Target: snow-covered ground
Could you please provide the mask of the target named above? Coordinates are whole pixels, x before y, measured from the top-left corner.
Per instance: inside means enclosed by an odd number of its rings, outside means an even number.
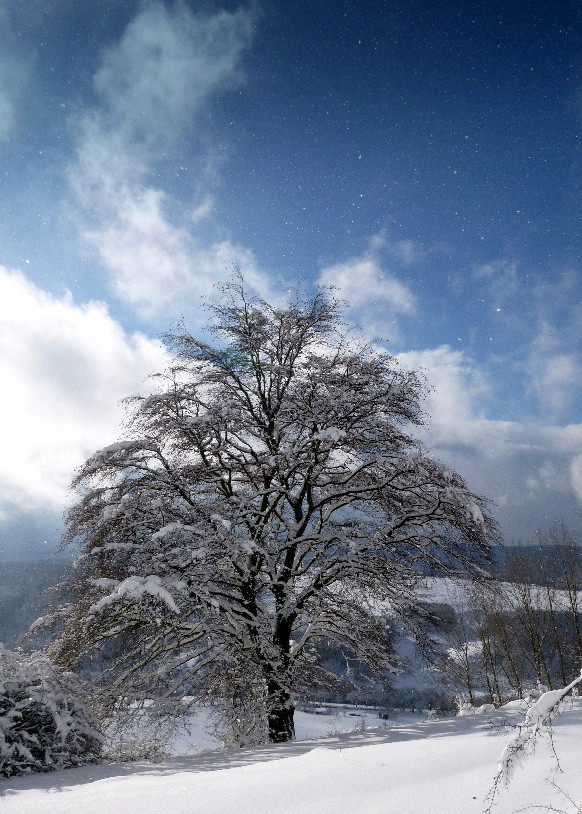
[[[467,593],[468,582],[462,578],[442,577],[426,577],[422,581],[418,596],[426,601],[431,602],[448,604],[461,614],[467,612],[469,597]],[[547,590],[544,586],[531,585],[529,588],[532,605],[537,608],[549,610]],[[571,598],[566,590],[552,590],[552,606],[556,608],[571,609]],[[518,584],[499,581],[494,584],[502,593],[511,594],[520,589]],[[582,592],[578,592],[579,601],[582,600]]]
[[[498,760],[510,732],[500,724],[503,717],[513,722],[523,719],[523,712],[509,708],[500,712],[429,721],[406,716],[377,729],[365,728],[355,718],[359,731],[330,735],[348,722],[322,715],[298,714],[298,733],[311,739],[288,744],[225,752],[217,751],[171,757],[161,763],[110,764],[5,780],[1,785],[0,814],[155,814],[398,814],[466,814],[485,811]],[[551,778],[575,800],[582,801],[582,699],[573,699],[564,713],[555,720],[554,747],[563,773],[554,774],[556,763],[551,745],[545,740],[517,772],[509,788],[498,795],[492,812],[502,814],[550,803],[567,813],[576,811],[550,783]],[[366,727],[379,720],[368,713]]]

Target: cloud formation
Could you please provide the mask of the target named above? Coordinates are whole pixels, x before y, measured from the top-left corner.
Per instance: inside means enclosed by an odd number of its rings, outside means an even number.
[[[579,274],[571,269],[565,269],[557,283],[552,284],[545,280],[537,283],[532,289],[536,302],[535,319],[526,349],[525,372],[529,386],[535,394],[542,409],[555,419],[567,413],[581,393],[582,369],[582,307],[577,291],[579,287]]]
[[[129,24],[120,42],[106,51],[94,79],[94,86],[102,101],[101,115],[112,129],[121,134],[125,142],[163,149],[190,121],[192,116],[211,93],[236,84],[236,71],[242,53],[249,43],[252,35],[252,17],[242,9],[234,13],[220,12],[210,16],[192,14],[185,5],[176,5],[170,10],[160,3],[149,3]]]
[[[424,371],[429,387],[425,404],[429,416],[421,437],[433,454],[461,472],[474,490],[483,494],[494,502],[494,513],[499,519],[508,538],[532,537],[538,527],[547,528],[548,524],[560,519],[579,527],[582,504],[582,423],[562,426],[539,422],[533,423],[493,420],[486,417],[490,383],[474,361],[463,352],[446,346],[428,350],[408,352],[397,355],[404,368]]]
[[[578,500],[582,503],[582,454],[575,456],[572,461],[570,469],[570,479],[572,487],[577,496]]]
[[[582,305],[580,301],[580,272],[566,264],[550,277],[537,271],[530,271],[522,262],[500,258],[488,263],[474,266],[470,275],[453,277],[453,290],[463,292],[465,298],[472,295],[475,302],[484,304],[484,317],[473,324],[475,352],[482,354],[487,344],[483,339],[489,334],[492,369],[500,360],[514,372],[511,387],[516,391],[509,402],[503,393],[499,398],[515,410],[523,406],[523,414],[537,415],[542,422],[564,422],[576,417],[574,408],[582,393]],[[508,386],[506,376],[500,378],[504,388]],[[500,351],[504,344],[509,350]]]
[[[129,335],[110,317],[104,304],[96,302],[76,306],[69,295],[59,299],[51,296],[31,283],[19,272],[0,267],[0,374],[4,394],[0,404],[0,511],[53,509],[61,511],[67,500],[67,489],[74,470],[92,452],[116,439],[124,412],[120,402],[124,397],[147,389],[145,377],[166,367],[167,356],[160,344],[138,333]]]
[[[578,353],[563,348],[561,343],[548,324],[543,324],[539,333],[530,343],[527,366],[530,383],[541,405],[553,416],[559,415],[572,403],[576,389],[578,388],[582,371]]]
[[[252,37],[253,21],[250,13],[242,9],[232,13],[222,11],[212,15],[194,14],[183,4],[170,9],[157,1],[146,5],[127,28],[120,42],[106,51],[93,81],[99,104],[79,117],[76,160],[70,169],[70,185],[86,216],[82,236],[95,247],[111,276],[116,295],[146,314],[153,314],[181,296],[206,294],[217,280],[225,279],[235,266],[241,269],[250,283],[266,290],[268,284],[258,271],[252,251],[226,239],[207,244],[198,239],[192,227],[211,214],[212,202],[207,192],[201,195],[201,202],[192,206],[192,216],[177,224],[167,215],[172,202],[163,188],[154,183],[156,168],[186,131],[194,133],[198,115],[212,94],[238,85],[240,60]]]
[[[416,300],[409,286],[399,280],[383,267],[382,256],[383,251],[401,260],[404,264],[409,265],[415,255],[412,243],[408,241],[388,242],[382,233],[371,238],[367,249],[362,255],[324,268],[321,272],[317,281],[319,285],[332,287],[337,297],[346,301],[351,321],[358,323],[366,334],[381,333],[385,339],[395,339],[398,335],[396,317],[404,315],[409,316],[414,315],[416,308]]]
[[[518,261],[500,260],[474,267],[470,276],[454,278],[452,284],[473,292],[476,301],[489,305],[490,321],[478,327],[492,335],[500,331],[512,349],[503,362],[516,373],[508,394],[507,375],[500,375],[498,357],[477,337],[475,358],[466,350],[443,345],[398,353],[397,358],[404,367],[422,371],[428,384],[425,405],[428,418],[421,435],[430,452],[463,474],[473,489],[493,500],[495,513],[507,538],[532,538],[536,530],[562,518],[582,531],[582,425],[575,420],[564,424],[580,391],[582,360],[580,353],[582,310],[574,293],[580,285],[575,271],[565,269],[558,282],[551,284],[540,276],[525,274]],[[325,268],[317,282],[336,286],[338,295],[348,301],[348,318],[364,333],[404,343],[397,326],[402,317],[415,319],[422,307],[404,281],[407,268],[426,259],[423,249],[407,241],[391,241],[382,233],[373,236],[362,256]],[[390,264],[399,275],[385,273]],[[498,409],[506,420],[493,417]]]
[[[10,136],[15,124],[15,118],[14,103],[6,83],[4,76],[4,66],[0,64],[0,96],[0,142],[7,141]]]
[[[92,451],[117,439],[123,414],[121,398],[146,389],[145,376],[165,369],[168,359],[161,345],[139,334],[129,335],[112,319],[103,303],[75,304],[69,295],[57,299],[29,282],[21,273],[0,267],[0,371],[6,396],[0,403],[0,442],[3,453],[0,459],[0,521],[9,523],[21,512],[60,511],[68,499],[67,488],[74,470]],[[491,498],[496,504],[494,511],[508,537],[532,536],[536,529],[561,518],[576,525],[582,503],[582,423],[563,426],[490,420],[486,415],[491,383],[471,358],[461,350],[443,346],[432,349],[402,353],[397,358],[404,367],[423,371],[429,386],[425,407],[430,417],[421,435],[431,453],[464,474],[471,488]]]

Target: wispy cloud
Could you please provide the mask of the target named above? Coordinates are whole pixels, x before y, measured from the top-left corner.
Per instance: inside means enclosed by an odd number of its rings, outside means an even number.
[[[426,399],[426,410],[438,427],[440,440],[448,442],[454,439],[463,442],[458,430],[477,417],[490,392],[490,386],[485,375],[478,367],[463,351],[443,345],[435,348],[416,351],[409,351],[398,354],[397,359],[407,368],[419,371],[425,375],[430,383]]]
[[[501,259],[475,266],[473,273],[474,279],[483,286],[487,293],[493,307],[498,308],[503,308],[510,304],[518,297],[523,298],[523,287],[518,276],[518,264],[514,261]]]
[[[498,360],[480,343],[474,356],[469,351],[444,345],[399,353],[396,357],[405,368],[422,371],[428,384],[424,405],[428,418],[420,436],[433,454],[464,474],[473,489],[495,501],[494,511],[508,538],[533,536],[536,530],[562,518],[576,525],[582,506],[582,423],[560,424],[580,390],[582,317],[575,291],[579,289],[576,273],[566,269],[557,282],[551,284],[539,276],[525,272],[517,261],[499,260],[473,267],[468,275],[457,280],[466,298],[471,292],[491,314],[491,322],[480,327],[486,337],[504,330],[504,341],[510,342],[510,354],[503,357],[514,373],[509,400],[507,375],[500,375]],[[404,280],[411,265],[419,262],[424,269],[429,252],[405,241],[395,242],[382,233],[373,236],[362,255],[326,268],[320,274],[319,283],[336,286],[337,294],[348,301],[348,318],[367,334],[376,334],[405,345],[407,332],[398,329],[403,317],[414,321],[424,309]],[[511,417],[512,405],[524,400],[534,394],[538,412],[531,404]],[[501,409],[510,420],[492,419],[492,411]]]
[[[0,39],[2,54],[0,58],[0,143],[8,141],[14,134],[19,118],[19,106],[31,76],[31,69],[30,58],[24,55],[21,50],[14,48],[13,44],[8,45]],[[0,27],[2,23],[2,18],[0,14]]]
[[[0,142],[7,141],[14,127],[15,121],[14,105],[12,100],[4,87],[0,86]],[[0,65],[0,72],[2,71],[2,67]]]
[[[555,329],[546,322],[543,322],[538,333],[529,344],[527,366],[529,381],[541,405],[554,417],[559,416],[572,404],[575,394],[579,390],[582,373],[582,367],[579,350],[572,350],[564,341],[564,337]]]
[[[327,268],[322,271],[319,280],[319,284],[333,286],[337,291],[339,296],[345,299],[352,308],[358,308],[380,302],[389,308],[394,314],[411,314],[414,309],[414,298],[408,286],[385,272],[376,258],[364,255]]]
[[[93,80],[99,103],[79,118],[76,160],[70,169],[70,185],[85,214],[82,236],[96,248],[102,261],[109,271],[116,294],[148,315],[157,311],[183,295],[207,293],[215,281],[225,278],[237,265],[250,281],[266,286],[266,280],[260,276],[252,251],[226,239],[205,243],[196,235],[196,225],[211,215],[213,203],[209,193],[202,188],[192,190],[191,216],[178,223],[169,216],[170,193],[155,181],[156,170],[186,131],[196,136],[197,117],[213,94],[236,86],[240,80],[240,60],[253,35],[253,16],[246,10],[209,15],[192,13],[184,4],[170,8],[156,1],[146,5],[127,28],[120,42],[106,51]]]
[[[405,266],[412,266],[418,263],[423,259],[425,254],[423,249],[415,242],[409,239],[389,241],[384,239],[378,248],[385,248],[388,254],[394,257],[400,263]]]
[[[120,42],[106,51],[94,79],[95,88],[101,99],[99,115],[106,128],[120,135],[126,144],[163,149],[190,123],[193,115],[206,101],[210,94],[236,84],[238,67],[242,53],[249,46],[253,27],[251,15],[242,9],[234,13],[220,12],[214,15],[192,14],[185,5],[177,5],[170,9],[161,3],[152,1],[128,26]]]
[[[533,395],[536,405],[533,409],[546,421],[565,421],[581,392],[582,376],[582,306],[579,295],[580,285],[580,274],[575,268],[567,266],[554,270],[551,279],[537,271],[531,271],[517,260],[498,259],[488,263],[474,266],[469,277],[456,277],[456,285],[461,287],[466,298],[472,293],[489,307],[490,318],[477,327],[490,333],[493,357],[498,350],[494,339],[500,339],[509,350],[504,352],[505,365],[510,362],[515,374],[514,388],[521,385],[522,398],[530,400]],[[476,336],[482,336],[477,329]]]

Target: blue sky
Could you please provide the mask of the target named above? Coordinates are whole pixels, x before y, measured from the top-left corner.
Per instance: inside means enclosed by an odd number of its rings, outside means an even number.
[[[424,368],[430,386],[426,406],[432,417],[423,436],[432,453],[458,468],[474,489],[490,497],[507,538],[526,538],[559,519],[579,528],[582,493],[581,337],[582,29],[579,6],[573,2],[319,2],[272,0],[253,4],[106,0],[96,6],[81,0],[0,0],[0,363],[4,394],[0,407],[0,557],[46,555],[55,547],[73,469],[95,449],[119,438],[123,396],[148,388],[144,378],[167,363],[157,338],[183,316],[193,333],[203,331],[202,298],[237,265],[257,292],[274,297],[297,282],[335,285],[347,303],[346,320],[370,338],[381,339],[403,365]]]

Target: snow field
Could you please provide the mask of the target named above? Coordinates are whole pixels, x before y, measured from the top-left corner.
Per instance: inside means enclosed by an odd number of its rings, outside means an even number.
[[[488,713],[445,720],[396,722],[389,728],[324,738],[319,740],[227,752],[207,752],[194,756],[170,759],[158,765],[144,763],[102,765],[12,779],[2,783],[0,814],[126,814],[134,811],[140,814],[389,814],[467,814],[484,811],[501,753],[510,733],[491,726]],[[547,781],[556,765],[550,744],[544,739],[516,773],[509,789],[500,791],[492,813],[505,814],[548,802],[569,813],[568,804]],[[582,757],[582,700],[575,699],[555,723],[554,744],[563,772],[553,777],[574,799],[582,800],[582,779],[579,768]],[[523,713],[509,708],[506,717],[520,722]],[[310,716],[322,719],[322,735],[326,716]]]

